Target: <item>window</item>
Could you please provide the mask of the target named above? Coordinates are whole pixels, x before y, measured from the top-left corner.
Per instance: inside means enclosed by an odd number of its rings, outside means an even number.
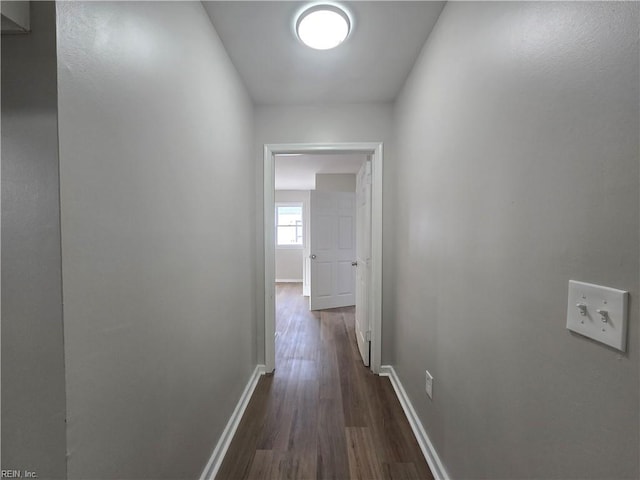
[[[276,222],[276,244],[279,248],[288,246],[299,247],[303,247],[303,205],[300,203],[278,203],[276,206],[275,218]]]

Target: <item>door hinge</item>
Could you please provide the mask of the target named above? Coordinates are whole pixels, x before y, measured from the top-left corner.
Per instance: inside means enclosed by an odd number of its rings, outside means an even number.
[[[371,341],[371,331],[367,331],[365,335],[366,342],[367,341]]]

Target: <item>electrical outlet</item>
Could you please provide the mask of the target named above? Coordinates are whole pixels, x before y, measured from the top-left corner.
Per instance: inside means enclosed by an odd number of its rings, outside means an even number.
[[[426,374],[426,392],[429,398],[432,399],[433,395],[433,377],[429,372],[427,369]]]

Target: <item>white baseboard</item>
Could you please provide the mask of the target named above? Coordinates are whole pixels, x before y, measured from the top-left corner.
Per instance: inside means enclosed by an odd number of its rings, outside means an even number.
[[[200,480],[214,480],[235,433],[246,408],[261,375],[264,375],[266,370],[264,365],[257,365],[244,390],[224,430],[207,464],[200,477]]]
[[[392,365],[381,365],[379,375],[384,376],[388,376],[394,389],[424,456],[436,480],[449,480],[450,478],[444,465],[438,455],[421,422],[417,415],[407,394]]]
[[[275,283],[303,283],[303,280],[301,279],[277,279],[276,278]]]

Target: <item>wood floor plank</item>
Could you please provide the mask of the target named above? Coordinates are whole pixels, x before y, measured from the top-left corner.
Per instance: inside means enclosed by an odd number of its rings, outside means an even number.
[[[318,410],[318,381],[300,381],[298,386],[296,403],[291,424],[288,447],[287,450],[292,451],[311,451],[315,453],[317,446]]]
[[[302,297],[300,284],[278,284],[276,290],[276,369],[273,375],[261,377],[216,478],[222,480],[263,479],[268,480],[337,479],[396,480],[433,479],[388,378],[376,376],[363,365],[356,343],[354,325],[354,308],[350,307],[312,312],[308,311],[308,298]]]
[[[343,411],[341,401],[333,399],[321,399],[319,406],[318,424],[317,475],[317,479],[341,479],[348,478],[349,474],[349,468],[346,438],[343,433],[345,430]]]
[[[269,396],[274,378],[270,376],[264,376],[260,378],[255,390],[242,418],[235,435],[230,444],[228,451],[241,452],[240,454],[234,455],[226,455],[216,478],[224,479],[239,478],[247,478],[248,473],[257,447],[257,442],[261,429],[261,423],[265,419]]]
[[[319,368],[319,391],[320,399],[332,399],[342,401],[341,392],[339,386],[339,379],[340,377],[336,351],[333,342],[324,340],[321,344],[318,359],[320,363]]]
[[[371,429],[368,427],[346,427],[345,431],[346,435],[348,457],[350,477],[352,479],[364,480],[379,479],[383,478],[382,466],[377,456]]]
[[[406,419],[402,411],[398,411],[393,401],[395,397],[391,397],[385,386],[390,386],[390,382],[378,382],[373,386],[372,403],[372,407],[370,424],[377,434],[376,438],[381,438],[384,434],[384,441],[378,446],[381,450],[381,454],[385,462],[394,463],[403,463],[411,460],[415,454],[412,450],[409,442],[413,437],[408,437],[404,434],[408,426],[402,423],[402,419]]]
[[[267,480],[273,478],[272,470],[273,462],[273,450],[256,450],[249,470],[247,476],[248,480]]]
[[[385,464],[384,467],[385,479],[390,480],[421,480],[422,478],[418,472],[414,463],[410,462],[411,463],[397,463]]]
[[[268,401],[268,407],[263,425],[262,425],[256,448],[268,450],[285,450],[289,442],[290,427],[294,410],[293,410],[291,394],[287,395],[286,385],[279,385],[280,388],[273,387],[274,392],[272,397]]]
[[[310,452],[292,452],[274,452],[274,461],[271,472],[272,478],[282,480],[290,480],[315,479],[316,460]]]

